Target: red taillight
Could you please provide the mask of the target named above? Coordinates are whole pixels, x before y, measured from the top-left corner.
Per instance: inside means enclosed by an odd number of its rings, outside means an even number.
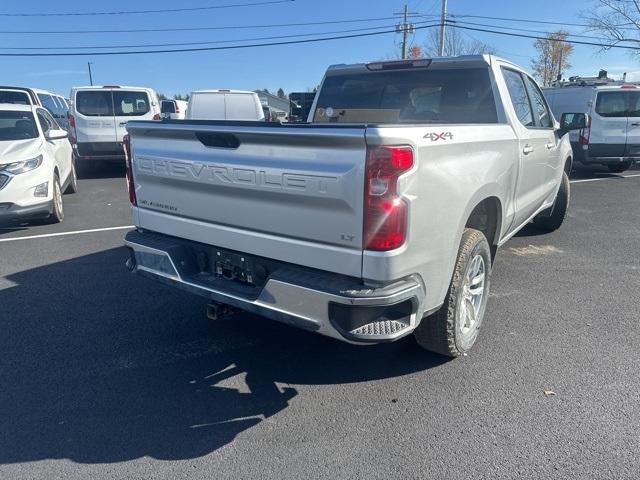
[[[175,113],[178,114],[180,113],[180,109],[178,104],[176,102],[175,107]]]
[[[130,144],[130,138],[128,134],[125,134],[123,138],[123,147],[125,155],[126,171],[126,176],[127,186],[129,197],[130,203],[133,205],[137,205],[137,201],[135,189],[135,185],[133,175],[133,171],[131,151]]]
[[[586,128],[581,129],[579,132],[579,144],[582,145],[587,145],[589,144],[590,134],[590,117]]]
[[[413,167],[414,160],[412,148],[407,146],[380,146],[371,148],[367,152],[365,183],[364,214],[364,249],[380,251],[386,251],[395,249],[401,246],[406,241],[408,206],[400,196],[397,189],[397,183],[398,177]]]
[[[69,116],[69,120],[70,132],[69,131],[70,137],[70,141],[73,145],[77,143],[77,137],[76,130],[75,119],[74,115],[70,114]]]
[[[161,120],[161,118],[160,114],[155,114],[152,119],[152,120],[156,121]]]

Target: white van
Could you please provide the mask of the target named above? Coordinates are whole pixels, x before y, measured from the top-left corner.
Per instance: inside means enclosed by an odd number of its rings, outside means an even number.
[[[187,101],[182,100],[170,99],[166,99],[161,101],[161,117],[165,119],[176,119],[181,120],[185,119],[188,105]]]
[[[156,92],[150,88],[122,86],[88,86],[71,88],[71,106],[69,120],[70,126],[71,140],[74,147],[74,154],[80,168],[95,160],[124,161],[125,157],[122,145],[126,123],[130,120],[160,120],[160,106]]]
[[[570,137],[575,159],[584,164],[605,164],[611,172],[620,173],[630,168],[632,164],[640,159],[640,88],[633,84],[621,84],[601,86],[584,86],[576,85],[543,89],[544,93],[556,118],[560,118],[563,112],[584,112],[589,114],[591,118],[590,128],[572,132]]]
[[[192,120],[229,120],[252,121],[263,121],[265,117],[259,97],[255,92],[223,89],[217,89],[215,90],[205,90],[192,92],[190,96],[186,118]]]

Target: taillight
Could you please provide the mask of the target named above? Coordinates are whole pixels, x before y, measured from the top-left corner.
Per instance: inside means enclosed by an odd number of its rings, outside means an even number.
[[[155,114],[152,119],[152,120],[157,121],[157,120],[161,120],[161,118],[160,114]]]
[[[586,128],[581,129],[579,132],[579,144],[582,145],[587,145],[589,144],[590,134],[590,126],[591,122],[589,117],[589,120]]]
[[[363,232],[364,236],[364,249],[380,251],[386,251],[395,249],[403,245],[406,239],[408,206],[399,194],[397,187],[398,177],[412,168],[414,162],[413,149],[408,146],[379,146],[368,149],[366,164]]]
[[[178,114],[180,113],[180,109],[178,104],[176,102],[175,107],[175,113]]]
[[[129,198],[131,205],[137,205],[137,201],[135,189],[135,185],[133,176],[132,155],[131,157],[130,139],[129,134],[125,134],[123,138],[123,147],[125,155],[126,173],[126,179]]]
[[[70,114],[69,116],[69,120],[70,132],[69,131],[70,137],[70,141],[73,145],[77,143],[77,137],[76,130],[75,119],[74,115]]]

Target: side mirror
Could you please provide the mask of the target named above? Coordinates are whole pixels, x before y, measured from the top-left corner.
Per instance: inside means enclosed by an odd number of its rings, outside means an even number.
[[[56,140],[68,138],[68,133],[66,130],[60,129],[51,129],[45,133],[45,138],[48,140]]]
[[[565,113],[561,114],[560,127],[557,134],[561,137],[570,131],[575,130],[583,129],[588,127],[590,123],[590,118],[588,114],[584,113]]]

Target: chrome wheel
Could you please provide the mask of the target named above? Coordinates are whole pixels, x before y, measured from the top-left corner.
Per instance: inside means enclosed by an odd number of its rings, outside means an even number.
[[[478,254],[472,259],[467,268],[463,282],[459,308],[458,309],[458,322],[460,333],[465,337],[473,334],[480,326],[482,318],[482,309],[485,292],[485,286],[486,270],[485,261],[482,255]]]

